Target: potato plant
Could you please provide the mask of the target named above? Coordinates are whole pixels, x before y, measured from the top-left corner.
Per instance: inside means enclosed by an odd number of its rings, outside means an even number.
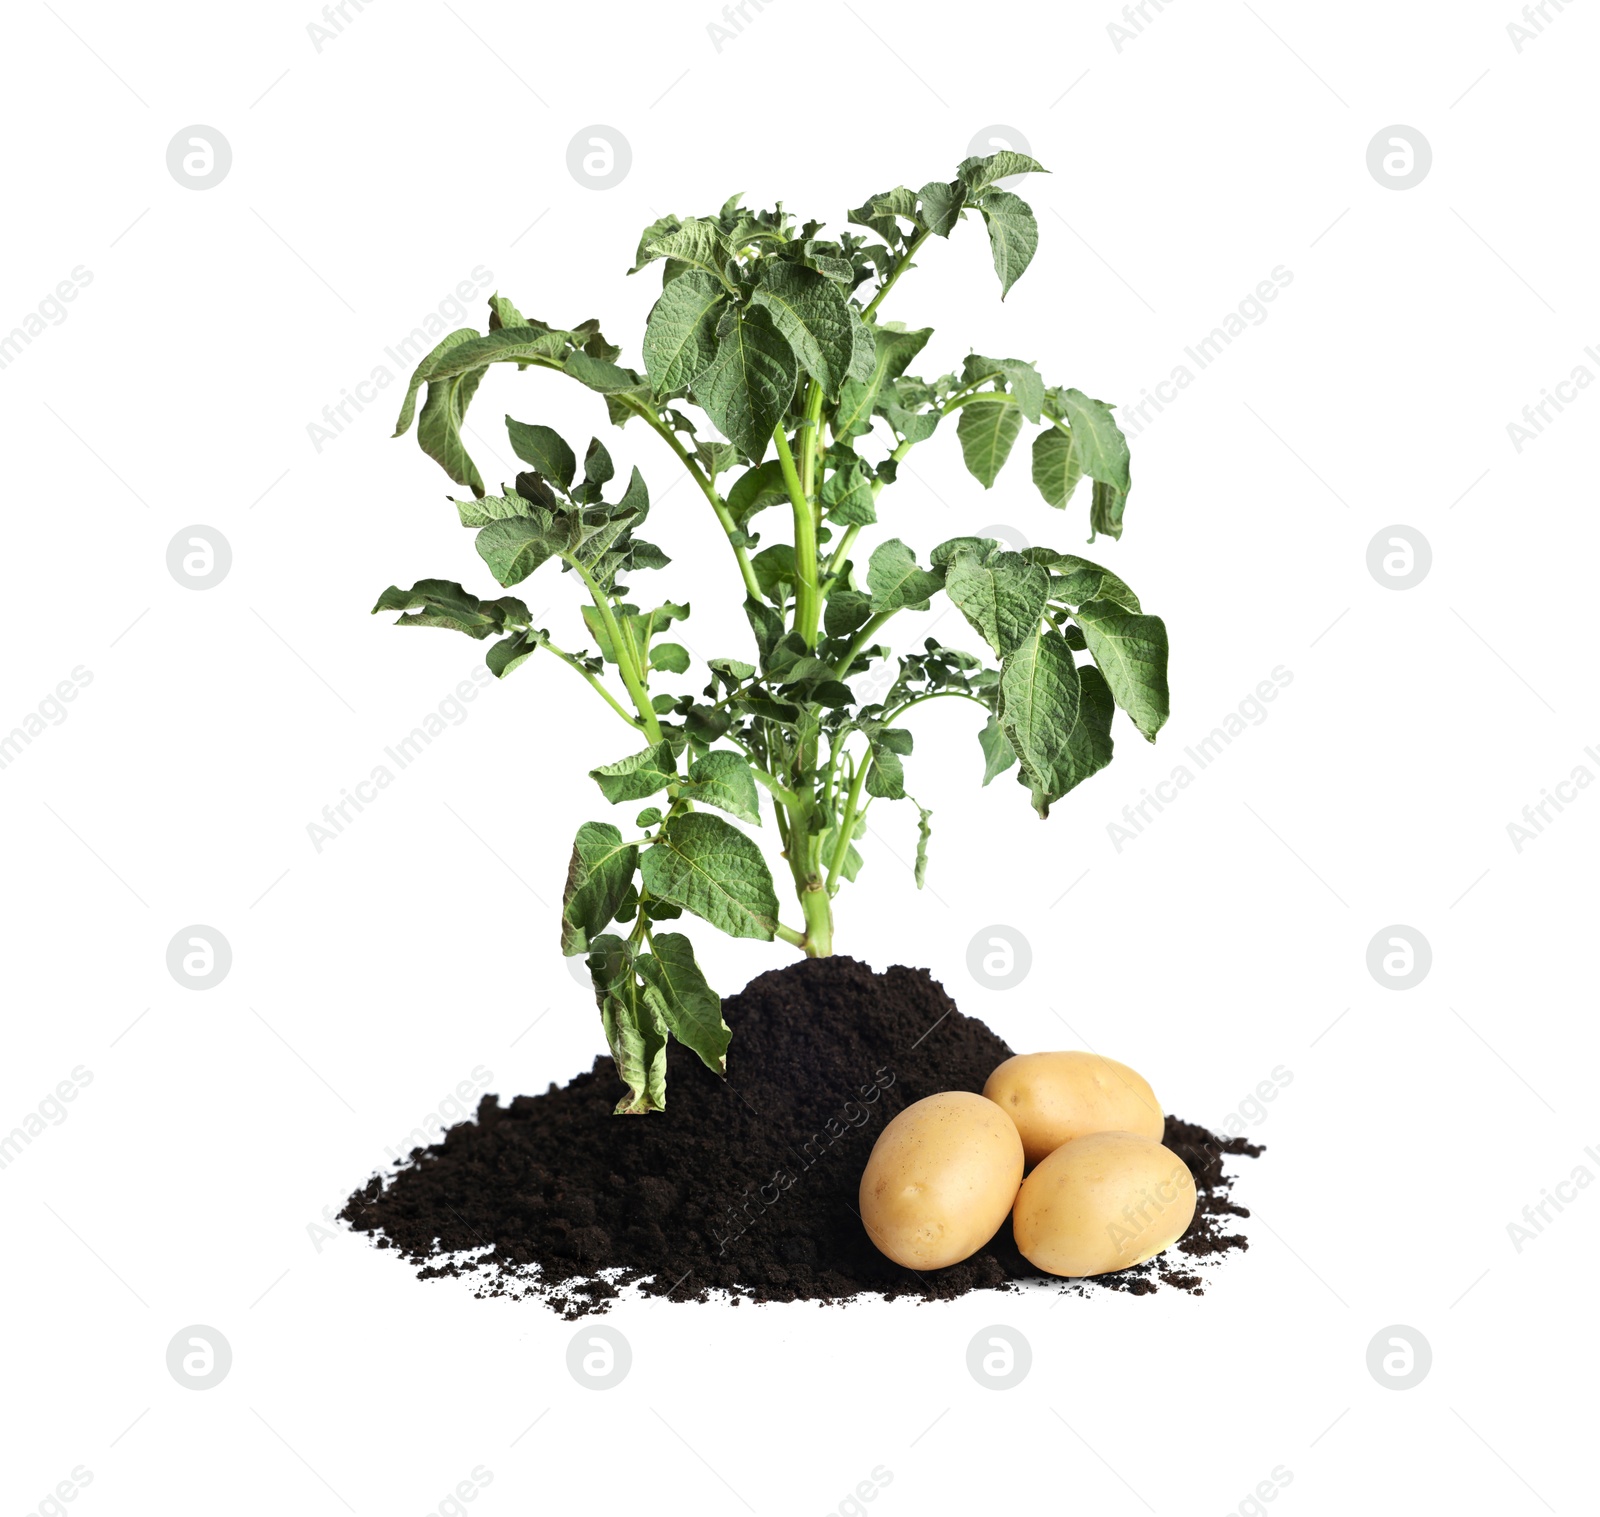
[[[374,611],[400,611],[399,625],[448,627],[487,640],[487,665],[502,678],[532,659],[566,665],[631,733],[627,752],[589,771],[606,803],[639,808],[629,828],[601,819],[578,827],[562,906],[561,950],[586,956],[607,1039],[628,1092],[620,1113],[664,1108],[667,1039],[674,1036],[721,1073],[731,1036],[686,935],[661,926],[690,912],[732,936],[784,941],[809,956],[833,952],[835,895],[864,865],[857,848],[871,806],[905,800],[917,808],[916,884],[926,872],[929,813],[907,795],[912,710],[937,698],[976,704],[982,783],[1013,767],[1039,815],[1112,759],[1115,706],[1151,741],[1168,715],[1166,630],[1115,573],[1072,553],[960,535],[921,558],[896,535],[867,546],[906,455],[952,425],[967,469],[989,488],[1029,424],[1033,481],[1049,505],[1062,509],[1088,479],[1090,533],[1120,538],[1129,486],[1129,449],[1108,405],[1076,389],[1048,385],[1031,361],[967,354],[957,370],[925,379],[911,370],[934,334],[880,314],[927,244],[975,215],[985,224],[1003,298],[1034,257],[1039,229],[1028,205],[999,181],[1045,170],[1028,156],[1004,152],[962,162],[953,179],[871,196],[835,236],[782,210],[749,212],[735,195],[712,216],[662,217],[643,232],[632,273],[660,274],[662,289],[642,333],[642,370],[627,367],[593,320],[555,328],[491,296],[487,333],[453,331],[417,366],[395,434],[415,426],[422,449],[471,495],[453,503],[494,580],[509,590],[550,562],[573,579],[590,648],[559,645],[510,594],[482,600],[456,583],[429,579],[383,592]],[[619,489],[611,456],[598,437],[579,453],[550,426],[506,417],[510,446],[527,469],[491,495],[462,438],[463,416],[492,364],[563,375],[602,396],[612,425],[640,421],[687,472],[722,530],[750,631],[750,646],[707,660],[704,688],[684,688],[692,657],[672,635],[691,608],[632,588],[670,559],[643,535],[650,495],[637,467]],[[896,656],[884,640],[895,617],[944,595],[963,614],[987,651],[983,657],[935,641]],[[764,791],[799,917],[785,921],[767,859],[749,829],[761,828]]]

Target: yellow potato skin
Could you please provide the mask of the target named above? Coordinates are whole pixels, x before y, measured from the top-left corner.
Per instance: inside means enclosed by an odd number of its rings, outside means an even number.
[[[1147,1081],[1130,1067],[1090,1052],[1064,1051],[1016,1055],[1000,1064],[986,1082],[983,1095],[1001,1106],[1014,1121],[1023,1140],[1027,1165],[1034,1166],[1065,1142],[1094,1132],[1129,1131],[1159,1142],[1165,1130],[1161,1104]]]
[[[1149,1137],[1129,1132],[1100,1132],[1073,1139],[1046,1157],[1023,1182],[1013,1210],[1014,1237],[1020,1252],[1037,1268],[1052,1275],[1076,1277],[1104,1274],[1129,1267],[1155,1256],[1181,1238],[1195,1213],[1196,1193],[1192,1175],[1177,1155]]]
[[[932,1095],[910,1105],[888,1123],[874,1145],[861,1179],[859,1198],[861,1216],[874,1246],[895,1262],[914,1270],[938,1269],[968,1258],[995,1236],[1015,1200],[1024,1169],[1023,1143],[1010,1117],[992,1102],[973,1092],[954,1091]]]

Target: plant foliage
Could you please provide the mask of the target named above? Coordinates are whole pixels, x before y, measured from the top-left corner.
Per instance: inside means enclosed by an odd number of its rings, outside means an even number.
[[[1116,707],[1152,742],[1168,714],[1166,629],[1114,572],[1077,555],[967,535],[937,545],[925,562],[897,535],[861,546],[907,453],[952,426],[966,468],[989,489],[1030,427],[1032,480],[1049,506],[1064,510],[1087,479],[1091,533],[1120,538],[1130,481],[1128,448],[1110,405],[1074,388],[1049,385],[1030,361],[968,354],[957,371],[925,379],[912,371],[933,333],[880,319],[880,308],[927,243],[975,217],[985,225],[1003,299],[1034,257],[1039,231],[1030,206],[998,182],[1044,170],[1028,156],[1004,152],[963,162],[952,180],[870,196],[836,236],[781,209],[752,213],[731,197],[714,216],[664,217],[643,231],[631,273],[659,275],[662,287],[641,337],[642,369],[629,368],[593,320],[559,328],[525,316],[506,297],[492,296],[487,332],[454,331],[423,359],[411,379],[398,422],[470,497],[454,502],[493,580],[509,591],[552,562],[574,577],[591,652],[559,647],[513,595],[482,600],[451,581],[386,589],[374,611],[401,611],[400,625],[445,626],[487,641],[487,665],[502,678],[538,654],[569,666],[632,731],[629,751],[589,771],[604,802],[639,809],[630,828],[593,820],[577,828],[562,909],[562,952],[586,955],[607,1039],[629,1092],[617,1110],[642,1113],[665,1106],[665,1043],[675,1037],[720,1073],[731,1036],[686,935],[660,928],[689,912],[734,937],[779,938],[814,956],[833,951],[832,898],[864,865],[857,847],[871,805],[905,799],[913,707],[943,697],[979,705],[983,784],[1012,768],[1039,815],[1111,761]],[[672,634],[691,608],[631,588],[670,559],[643,534],[650,494],[637,468],[621,486],[607,447],[596,437],[582,453],[547,425],[505,417],[510,446],[527,469],[492,496],[461,435],[467,407],[493,364],[561,373],[600,395],[616,427],[638,418],[686,468],[726,536],[752,638],[739,657],[711,657],[702,689],[685,688],[691,656]],[[880,639],[899,611],[925,609],[942,594],[958,609],[987,653],[983,657],[933,641],[898,656]],[[763,791],[800,908],[801,926],[784,924],[768,860],[749,829],[761,828]],[[930,813],[917,804],[917,885],[926,874]],[[763,542],[768,520],[786,520],[789,535]]]

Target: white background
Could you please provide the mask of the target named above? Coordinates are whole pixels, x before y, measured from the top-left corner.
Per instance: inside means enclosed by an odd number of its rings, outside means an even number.
[[[469,1510],[504,1513],[619,1500],[676,1512],[828,1513],[883,1465],[874,1512],[1040,1501],[1092,1513],[1226,1513],[1284,1465],[1274,1512],[1582,1510],[1590,1506],[1593,1189],[1516,1251],[1506,1227],[1600,1145],[1589,975],[1596,795],[1589,789],[1518,853],[1506,827],[1599,744],[1588,612],[1595,554],[1592,390],[1518,453],[1506,427],[1600,343],[1592,292],[1595,13],[1571,5],[1518,52],[1510,3],[1171,4],[1118,50],[1112,5],[772,4],[718,52],[705,6],[373,2],[317,50],[307,5],[25,4],[8,12],[2,332],[82,265],[93,280],[0,374],[9,511],[0,731],[20,722],[80,665],[93,679],[0,776],[7,983],[0,1131],[22,1121],[78,1065],[93,1079],[4,1171],[4,1502],[21,1514],[84,1465],[79,1513],[432,1512],[477,1465],[493,1472]],[[974,1295],[952,1304],[764,1308],[627,1303],[606,1319],[631,1341],[633,1372],[604,1394],[578,1387],[564,1365],[573,1329],[536,1305],[478,1301],[318,1223],[480,1064],[504,1098],[568,1079],[603,1047],[597,1016],[555,951],[554,912],[574,822],[606,813],[584,770],[626,752],[626,737],[575,678],[537,659],[492,691],[320,854],[306,828],[472,670],[483,648],[448,632],[398,632],[365,612],[383,586],[436,575],[491,589],[434,464],[390,434],[397,387],[317,449],[307,429],[479,265],[527,312],[560,324],[598,314],[632,363],[654,279],[624,280],[639,229],[661,212],[710,212],[732,191],[830,220],[891,184],[948,176],[980,127],[1004,122],[1055,172],[1024,187],[1041,220],[1040,255],[1002,306],[981,227],[966,223],[897,288],[884,314],[937,328],[923,372],[999,352],[1128,407],[1280,264],[1293,283],[1136,441],[1125,539],[1094,548],[1170,625],[1174,715],[1153,749],[1119,719],[1117,762],[1038,823],[1010,775],[982,791],[973,719],[959,702],[919,710],[910,788],[936,813],[928,892],[911,888],[914,812],[879,808],[862,881],[840,898],[840,950],[923,966],[1019,1049],[1089,1043],[1146,1071],[1171,1111],[1219,1125],[1278,1064],[1294,1074],[1253,1132],[1269,1150],[1239,1181],[1253,1247],[1215,1273],[1205,1299]],[[652,436],[607,432],[599,400],[555,377],[495,370],[477,397],[472,443],[491,485],[510,475],[501,411],[605,439],[653,485],[652,536],[676,559],[652,585],[696,607],[685,638],[698,656],[746,652],[727,548]],[[884,517],[918,549],[991,523],[1068,550],[1086,536],[1086,498],[1052,514],[1017,457],[986,496],[943,435],[916,451]],[[1266,715],[1120,853],[1107,826],[1280,664],[1294,676]],[[200,1394],[168,1376],[165,1346],[185,1324],[207,1324],[232,1344],[228,1379]],[[1031,941],[1032,974],[1005,994],[972,983],[966,945],[992,923]],[[996,1322],[1029,1338],[1033,1372],[1006,1393],[973,1382],[967,1342]],[[198,922],[232,944],[227,980],[196,994],[167,973],[168,940]],[[632,171],[604,193],[568,175],[566,144],[592,122],[626,135]],[[1427,937],[1432,973],[1400,994],[1368,974],[1367,943],[1392,923]],[[1432,173],[1398,193],[1368,173],[1368,141],[1395,122],[1430,140]],[[1428,1339],[1433,1371],[1404,1393],[1374,1382],[1366,1345],[1392,1323]],[[203,193],[174,182],[166,145],[192,123],[227,137],[232,171]],[[1432,572],[1402,593],[1368,573],[1367,543],[1392,523],[1426,536]],[[196,523],[227,537],[232,572],[198,592],[168,574],[168,541]],[[730,990],[789,950],[721,939],[695,934],[715,984]],[[557,636],[582,641],[569,587],[551,572],[522,591]]]

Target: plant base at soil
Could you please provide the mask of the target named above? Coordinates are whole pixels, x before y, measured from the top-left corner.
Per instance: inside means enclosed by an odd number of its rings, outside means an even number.
[[[1155,1261],[1094,1280],[1063,1281],[1040,1275],[1014,1247],[1009,1221],[980,1253],[948,1269],[918,1274],[893,1264],[871,1245],[856,1210],[860,1174],[882,1125],[913,1101],[945,1089],[980,1092],[990,1071],[1013,1052],[985,1024],[963,1015],[926,971],[896,967],[881,975],[851,958],[807,959],[757,977],[723,1009],[734,1036],[725,1082],[676,1042],[668,1046],[670,1109],[654,1116],[612,1117],[621,1088],[610,1059],[541,1096],[483,1097],[475,1121],[457,1125],[390,1176],[375,1176],[349,1200],[340,1217],[416,1265],[421,1277],[464,1276],[483,1294],[535,1295],[571,1318],[606,1307],[628,1284],[675,1301],[704,1300],[717,1290],[757,1301],[838,1301],[865,1294],[943,1299],[1032,1279],[1074,1292],[1107,1289],[1143,1294],[1165,1288],[1203,1292],[1197,1266],[1249,1245],[1228,1220],[1250,1214],[1232,1201],[1224,1159],[1263,1151],[1168,1115],[1164,1140],[1193,1171],[1200,1199],[1194,1222],[1179,1244]]]

